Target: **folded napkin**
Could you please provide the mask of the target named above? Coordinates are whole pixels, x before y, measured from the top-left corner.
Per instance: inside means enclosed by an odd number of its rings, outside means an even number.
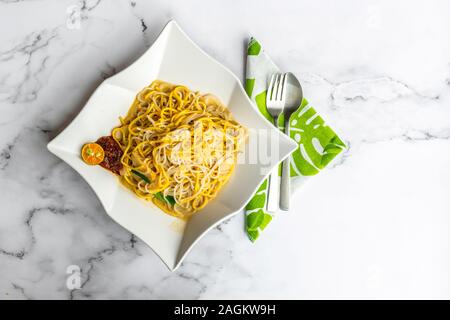
[[[304,97],[301,105],[297,111],[292,114],[290,121],[290,137],[298,143],[298,147],[291,155],[290,175],[291,179],[291,192],[294,193],[307,180],[318,173],[346,147],[333,130],[326,125],[324,121],[308,103]],[[247,59],[245,88],[248,95],[265,117],[272,122],[273,120],[266,108],[266,93],[270,76],[279,70],[255,39],[251,37],[247,50]],[[274,217],[265,211],[266,198],[268,183],[266,179],[246,206],[246,231],[251,241],[255,241]],[[285,118],[279,116],[279,124],[282,129]]]

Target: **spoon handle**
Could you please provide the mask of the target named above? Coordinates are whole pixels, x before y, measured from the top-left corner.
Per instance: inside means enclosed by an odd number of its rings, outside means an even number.
[[[283,159],[282,168],[281,182],[280,191],[280,209],[284,211],[288,211],[290,206],[290,154],[284,161]],[[289,116],[285,121],[285,133],[289,138],[289,131],[290,127],[289,120]]]

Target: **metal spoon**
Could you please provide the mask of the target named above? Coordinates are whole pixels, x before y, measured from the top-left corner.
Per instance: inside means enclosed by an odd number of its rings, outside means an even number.
[[[298,80],[292,73],[288,72],[286,75],[286,83],[285,90],[286,98],[283,113],[284,113],[285,129],[285,134],[290,136],[290,118],[293,112],[294,112],[300,107],[303,97],[302,88]],[[280,209],[284,211],[288,211],[290,206],[290,155],[283,161],[282,170],[280,192]]]

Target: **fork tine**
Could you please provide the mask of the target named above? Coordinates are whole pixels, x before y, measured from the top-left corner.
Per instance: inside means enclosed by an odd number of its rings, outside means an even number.
[[[267,93],[267,97],[269,101],[272,99],[272,94],[274,87],[274,83],[276,74],[274,74],[276,73],[272,74],[268,89]]]
[[[278,92],[280,88],[280,81],[281,75],[280,73],[276,73],[275,81],[274,85],[274,89],[272,95],[272,99],[270,100],[277,101],[278,101],[277,96],[278,96]]]
[[[281,101],[283,99],[283,95],[285,84],[286,74],[281,75],[281,73],[279,79],[278,85],[279,84],[277,92],[276,99],[277,101]]]
[[[284,99],[284,94],[286,91],[286,75],[284,72],[284,74],[280,76],[279,88],[277,94],[277,101],[281,101],[280,102]]]

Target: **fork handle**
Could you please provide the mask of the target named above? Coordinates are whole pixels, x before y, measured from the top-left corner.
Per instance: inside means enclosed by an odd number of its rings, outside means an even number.
[[[267,200],[266,207],[266,211],[269,213],[275,213],[279,211],[280,191],[280,186],[279,171],[278,173],[279,165],[272,169],[271,173],[268,180]],[[274,117],[274,125],[278,130],[278,117]]]
[[[279,202],[280,200],[279,196],[280,192],[279,186],[280,188],[280,182],[279,178],[278,173],[279,166],[278,165],[274,168],[273,168],[268,180],[268,185],[267,200],[266,211],[269,213],[276,213],[279,209]]]
[[[282,168],[281,182],[280,191],[280,209],[284,211],[288,211],[290,206],[290,154],[284,161],[283,159]],[[290,129],[289,116],[285,121],[285,134],[290,138],[289,129]]]

